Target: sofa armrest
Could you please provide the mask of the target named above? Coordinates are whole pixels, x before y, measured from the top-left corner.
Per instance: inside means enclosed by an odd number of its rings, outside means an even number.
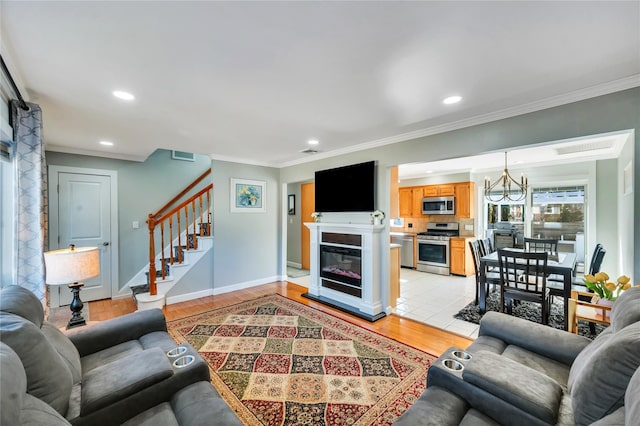
[[[76,347],[81,357],[97,352],[130,340],[136,340],[146,334],[157,331],[167,331],[166,321],[164,315],[160,309],[153,309],[149,310],[139,311],[108,320],[69,330],[65,333]]]
[[[125,399],[131,395],[170,377],[174,374],[171,363],[164,352],[158,348],[153,348],[141,351],[96,368],[91,371],[83,378],[80,416],[85,416],[100,409]],[[165,398],[169,399],[170,395]]]
[[[585,337],[576,335],[544,325],[508,315],[495,312],[487,312],[480,322],[479,336],[490,336],[501,340],[510,345],[514,345],[570,366],[576,357],[591,341]]]
[[[505,357],[486,351],[480,351],[473,354],[473,358],[468,362],[462,374],[463,380],[483,390],[529,414],[549,424],[556,424],[563,393],[561,386],[554,380],[537,371]]]

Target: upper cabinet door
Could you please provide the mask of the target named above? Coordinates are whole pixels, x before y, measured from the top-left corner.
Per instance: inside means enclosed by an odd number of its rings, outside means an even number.
[[[455,185],[456,207],[455,218],[473,218],[475,213],[474,210],[474,182],[464,182]]]

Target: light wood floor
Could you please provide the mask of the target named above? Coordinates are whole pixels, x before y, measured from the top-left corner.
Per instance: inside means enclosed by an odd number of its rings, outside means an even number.
[[[473,341],[468,338],[432,327],[416,321],[400,317],[392,314],[372,323],[334,309],[322,304],[312,301],[301,296],[307,289],[296,284],[282,281],[231,292],[219,295],[206,297],[166,306],[164,312],[167,320],[174,320],[209,310],[238,303],[256,298],[265,295],[277,293],[288,298],[330,314],[390,338],[404,343],[436,356],[453,346],[465,348]],[[137,310],[132,298],[118,299],[89,302],[90,321],[99,321],[119,316]]]

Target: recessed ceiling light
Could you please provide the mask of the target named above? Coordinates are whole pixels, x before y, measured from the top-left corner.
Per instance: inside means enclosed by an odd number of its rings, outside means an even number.
[[[308,142],[309,145],[318,145],[319,143],[319,141],[314,139],[310,140]]]
[[[433,170],[426,170],[425,173],[429,174],[433,173]]]
[[[104,140],[103,140],[99,142],[101,145],[106,146],[112,146],[114,145],[113,142],[108,141]]]
[[[114,91],[113,94],[116,97],[120,99],[127,100],[133,100],[135,99],[134,95],[133,95],[130,93],[122,91]]]
[[[448,105],[457,103],[461,101],[462,98],[463,97],[455,95],[457,96],[452,96],[448,97],[443,100],[443,103]]]

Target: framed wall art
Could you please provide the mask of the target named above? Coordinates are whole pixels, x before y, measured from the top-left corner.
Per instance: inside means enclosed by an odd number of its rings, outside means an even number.
[[[230,197],[231,212],[256,213],[266,212],[266,182],[262,181],[242,179],[231,178]]]
[[[291,194],[289,195],[288,196],[288,215],[295,215],[295,194]]]

